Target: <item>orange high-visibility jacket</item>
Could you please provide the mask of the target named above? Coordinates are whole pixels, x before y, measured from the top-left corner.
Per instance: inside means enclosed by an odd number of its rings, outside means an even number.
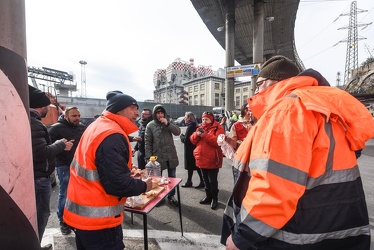
[[[105,111],[103,115],[87,128],[81,139],[71,164],[69,186],[68,184],[67,196],[63,218],[65,223],[75,228],[83,230],[98,230],[106,228],[111,228],[120,225],[123,220],[124,204],[127,197],[121,198],[107,194],[100,182],[95,163],[95,158],[97,149],[103,140],[110,135],[116,133],[122,134],[126,137],[128,144],[129,154],[132,152],[130,143],[127,135],[135,132],[138,128],[128,118]],[[127,167],[131,169],[133,156],[129,155],[129,160]]]
[[[225,220],[230,220],[234,225],[231,230],[232,238],[236,246],[242,249],[370,249],[370,232],[367,208],[360,175],[354,151],[365,147],[365,142],[374,136],[374,122],[368,110],[356,99],[346,92],[332,87],[320,87],[314,78],[307,76],[297,76],[277,83],[254,97],[248,99],[249,105],[255,117],[259,119],[237,151],[234,164],[239,165],[245,180],[245,171],[249,171],[247,179],[244,183],[239,181],[233,192],[234,202],[225,209]]]

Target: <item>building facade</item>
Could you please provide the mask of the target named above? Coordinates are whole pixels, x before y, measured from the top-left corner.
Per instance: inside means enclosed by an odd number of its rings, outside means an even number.
[[[223,107],[225,104],[225,69],[218,69],[217,71],[213,71],[210,66],[204,66],[200,65],[197,67],[194,66],[194,59],[192,59],[188,62],[183,61],[179,58],[177,58],[165,69],[158,69],[154,74],[154,83],[155,87],[154,94],[154,101],[160,103],[165,103],[184,104],[192,106],[219,106]],[[249,95],[250,87],[251,86],[250,81],[243,82],[235,81],[234,97],[235,99],[235,109],[239,109],[246,100]]]

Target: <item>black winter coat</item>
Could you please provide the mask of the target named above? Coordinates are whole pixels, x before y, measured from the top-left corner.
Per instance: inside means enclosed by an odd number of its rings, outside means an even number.
[[[70,165],[73,158],[78,144],[82,135],[86,128],[86,126],[80,123],[77,127],[67,121],[63,116],[60,116],[57,123],[53,124],[49,129],[49,132],[52,142],[64,138],[68,141],[74,139],[73,146],[70,151],[64,151],[56,155],[56,163],[57,167],[63,165]]]
[[[184,168],[187,170],[198,170],[198,168],[196,165],[195,156],[194,158],[193,152],[196,147],[196,145],[192,144],[189,138],[195,132],[197,127],[196,123],[191,123],[187,126],[185,134],[186,133],[183,137],[181,134],[181,142],[184,143]]]
[[[140,179],[131,178],[131,172],[127,165],[130,159],[129,158],[131,155],[127,140],[122,134],[115,133],[110,135],[103,140],[96,151],[96,157],[95,162],[100,180],[100,182],[108,194],[120,197],[129,197],[138,195],[146,191],[146,183]]]
[[[65,150],[65,144],[61,139],[52,144],[48,131],[44,124],[42,124],[40,115],[36,110],[30,109],[30,122],[32,141],[33,165],[34,174],[34,178],[45,177],[49,177],[55,169],[55,156]]]
[[[137,151],[139,151],[143,154],[141,155],[145,155],[145,139],[144,139],[146,127],[149,122],[153,120],[152,115],[145,120],[141,120],[139,121],[140,125],[139,127],[138,136],[142,138],[142,140],[137,142],[134,148]]]

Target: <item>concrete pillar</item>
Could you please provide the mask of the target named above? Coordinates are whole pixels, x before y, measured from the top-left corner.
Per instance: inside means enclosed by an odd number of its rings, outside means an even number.
[[[225,39],[226,61],[225,68],[234,66],[235,54],[235,0],[230,0],[232,1],[227,1],[226,12]],[[234,78],[227,78],[226,76],[225,83],[225,111],[229,111],[233,110],[235,106],[234,103]]]
[[[263,0],[254,0],[253,12],[254,16],[253,31],[253,62],[254,64],[258,63],[262,63],[264,58],[263,54],[264,48],[263,50],[264,40],[264,23],[265,19],[264,2]],[[258,77],[252,77],[251,80],[251,91],[252,91],[251,95],[253,95],[256,88],[256,83],[255,85],[256,79]]]

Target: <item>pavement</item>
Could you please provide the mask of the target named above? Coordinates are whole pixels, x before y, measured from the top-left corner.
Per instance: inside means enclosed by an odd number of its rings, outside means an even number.
[[[225,249],[225,247],[219,243],[224,208],[233,187],[233,181],[231,169],[231,161],[225,158],[223,166],[220,170],[218,178],[220,190],[218,208],[215,210],[210,209],[210,206],[199,204],[199,200],[203,198],[205,194],[204,190],[191,188],[180,188],[182,214],[183,222],[183,237],[181,234],[178,209],[165,202],[160,206],[153,209],[148,215],[148,249],[152,250],[161,249],[165,250],[172,249],[184,250],[191,249],[217,249],[215,250]],[[371,233],[374,234],[374,171],[372,171],[374,159],[374,138],[367,142],[366,147],[363,151],[362,155],[359,159],[359,164],[365,192],[369,214],[369,220],[371,227]],[[59,223],[56,214],[58,188],[58,184],[53,190],[51,201],[51,215],[42,242],[42,246],[48,243],[52,243],[55,250],[75,250],[74,233],[66,236],[61,234],[59,228]],[[122,225],[124,236],[124,241],[126,248],[131,250],[144,249],[143,232],[143,219],[142,215],[134,214],[132,223],[131,224],[130,213],[125,212],[125,220]],[[180,142],[179,137],[175,137],[175,143],[177,150],[180,163],[177,169],[177,177],[183,179],[181,185],[187,178],[187,172],[184,168],[183,146]],[[194,173],[193,181],[195,187],[199,182],[197,173]],[[374,242],[372,238],[371,250],[374,250]],[[183,133],[185,128],[181,128]]]

